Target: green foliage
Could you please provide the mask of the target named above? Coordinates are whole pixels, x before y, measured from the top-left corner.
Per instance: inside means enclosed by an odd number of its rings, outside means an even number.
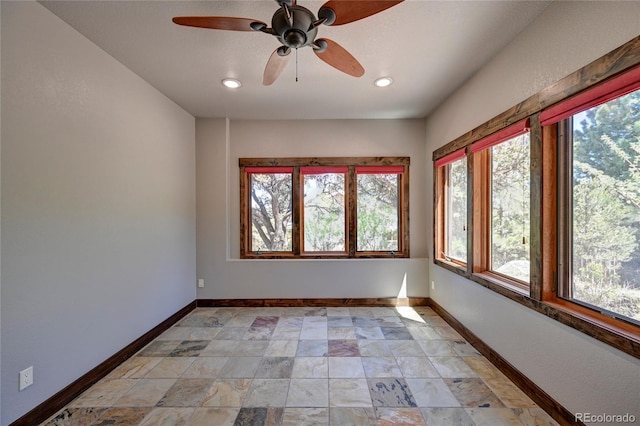
[[[640,320],[640,90],[589,110],[580,115],[579,129],[574,127],[573,172],[573,298]]]

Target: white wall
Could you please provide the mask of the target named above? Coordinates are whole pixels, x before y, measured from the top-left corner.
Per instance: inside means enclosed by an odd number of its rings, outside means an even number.
[[[427,226],[426,169],[426,154],[424,144],[425,120],[313,120],[291,121],[228,121],[217,119],[198,119],[196,126],[197,178],[197,275],[205,280],[205,289],[198,289],[198,299],[240,298],[334,298],[397,297],[406,275],[407,295],[417,297],[428,296],[427,277],[427,242],[424,238]],[[410,213],[411,259],[366,260],[362,259],[319,260],[239,260],[239,184],[238,157],[314,157],[318,156],[410,156]]]
[[[195,299],[195,119],[36,2],[2,2],[2,412],[2,425],[12,422]],[[18,393],[18,371],[33,365],[35,385]]]
[[[437,283],[430,296],[533,381],[570,411],[615,414],[633,413],[640,419],[640,360],[619,351],[430,263],[430,279]],[[433,113],[427,120],[427,154],[430,160],[433,150],[438,148],[640,34],[640,2],[554,2],[507,47]],[[427,172],[429,199],[432,195],[432,174]],[[428,236],[432,235],[432,210],[430,213]]]

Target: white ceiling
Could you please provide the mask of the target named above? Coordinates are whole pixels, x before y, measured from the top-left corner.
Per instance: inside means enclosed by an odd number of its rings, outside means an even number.
[[[225,117],[239,119],[423,118],[537,17],[549,1],[450,1],[408,0],[374,16],[342,26],[320,26],[318,37],[334,39],[358,59],[365,69],[364,77],[355,78],[342,73],[324,63],[307,47],[298,50],[298,82],[295,81],[296,65],[294,56],[273,86],[262,86],[262,74],[269,56],[280,45],[275,37],[261,33],[214,30],[179,26],[171,22],[171,17],[196,15],[248,17],[269,23],[279,4],[272,0],[198,1],[41,1],[42,4],[119,61],[196,117]],[[243,86],[231,91],[219,83],[225,76],[241,79]],[[392,76],[395,84],[383,89],[373,86],[373,80],[381,76]],[[298,0],[298,4],[316,13],[324,1]]]

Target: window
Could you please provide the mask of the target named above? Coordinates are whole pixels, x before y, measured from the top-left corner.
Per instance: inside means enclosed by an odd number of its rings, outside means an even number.
[[[291,252],[292,245],[292,168],[280,167],[271,168],[247,168],[246,172],[249,180],[251,207],[250,212],[251,234],[251,248],[257,252]]]
[[[401,250],[400,240],[401,241],[399,221],[399,195],[401,179],[403,172],[403,166],[383,167],[374,167],[363,166],[355,168],[357,183],[357,252],[397,252]]]
[[[583,102],[559,115],[559,168],[561,176],[558,189],[561,220],[559,237],[560,249],[560,281],[558,296],[610,316],[640,325],[640,89],[640,77],[634,85],[621,92],[634,91],[618,96],[620,92],[597,87],[583,95]],[[576,104],[575,99],[568,101],[565,105]]]
[[[301,167],[300,171],[303,181],[303,232],[304,238],[303,252],[346,252],[347,248],[346,229],[346,209],[345,186],[347,167]]]
[[[530,279],[530,161],[530,137],[528,129],[528,120],[524,120],[482,139],[471,145],[471,150],[474,154],[474,194],[478,194],[474,208],[474,232],[477,237],[474,241],[474,273],[494,273],[499,279],[508,278],[508,283],[527,290]]]
[[[434,215],[435,231],[435,263],[510,299],[640,359],[640,183],[640,45],[636,38],[433,152],[435,183]],[[470,157],[468,161],[467,239],[466,265],[453,258],[455,212],[456,165],[464,168],[465,153]]]
[[[438,192],[441,198],[440,227],[437,231],[439,235],[436,251],[440,258],[458,265],[463,266],[467,263],[467,160],[463,149],[435,164],[439,169],[436,177]]]
[[[378,158],[295,158],[273,159],[240,159],[241,223],[241,258],[409,257],[408,219],[409,195],[408,157]]]

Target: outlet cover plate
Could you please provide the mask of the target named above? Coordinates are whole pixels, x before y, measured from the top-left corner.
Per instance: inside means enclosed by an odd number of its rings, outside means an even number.
[[[33,384],[33,366],[31,366],[19,372],[19,391],[21,391],[30,386]]]

